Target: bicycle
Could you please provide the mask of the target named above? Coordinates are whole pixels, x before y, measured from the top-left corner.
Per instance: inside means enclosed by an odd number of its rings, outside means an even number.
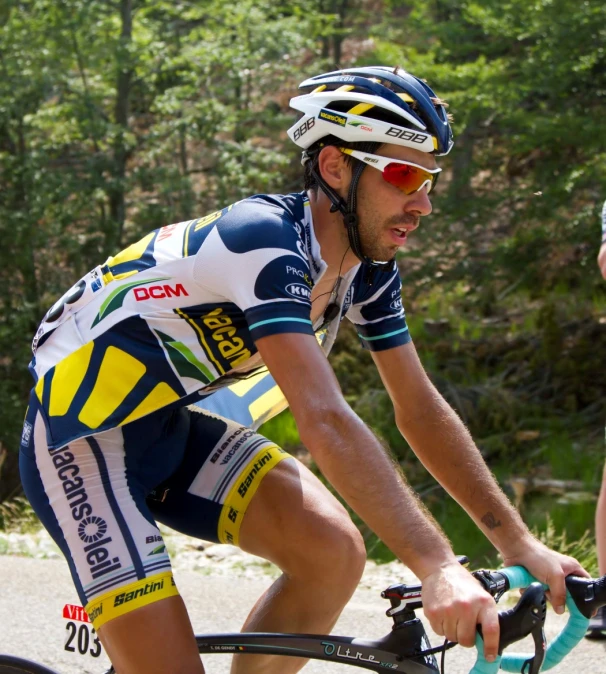
[[[414,612],[422,607],[421,584],[393,584],[380,594],[391,603],[386,615],[393,620],[392,630],[385,636],[373,641],[350,637],[327,635],[264,633],[232,633],[195,635],[200,654],[255,654],[292,656],[346,664],[375,672],[396,671],[406,674],[445,674],[445,653],[458,644],[446,641],[443,645],[432,648],[421,621]],[[572,651],[585,635],[589,619],[595,610],[606,604],[606,575],[596,580],[570,576],[566,579],[567,591],[566,604],[570,614],[567,624],[556,638],[547,645],[544,632],[546,613],[545,587],[522,567],[508,567],[496,571],[478,570],[472,574],[498,602],[507,590],[526,588],[515,607],[499,612],[500,634],[499,656],[490,664],[484,658],[480,627],[476,638],[477,660],[469,674],[496,674],[499,669],[526,674],[538,674],[553,667]],[[0,655],[0,674],[59,674],[45,666],[13,656]],[[535,653],[503,654],[504,649],[528,635],[533,637]],[[441,653],[441,664],[439,668],[436,656]],[[105,674],[116,674],[112,666]],[[461,563],[466,563],[466,558],[460,558]]]

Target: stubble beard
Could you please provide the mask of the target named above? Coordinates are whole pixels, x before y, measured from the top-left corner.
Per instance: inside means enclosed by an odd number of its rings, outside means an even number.
[[[360,216],[358,225],[362,252],[365,257],[374,261],[387,262],[394,259],[400,247],[394,244],[390,245],[381,244],[380,239],[386,234],[389,229],[402,225],[418,225],[419,217],[408,213],[403,213],[391,217],[386,220],[381,222],[377,219],[367,214]]]

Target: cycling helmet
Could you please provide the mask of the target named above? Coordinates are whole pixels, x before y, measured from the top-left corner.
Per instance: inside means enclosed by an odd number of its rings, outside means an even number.
[[[371,152],[384,143],[399,145],[438,155],[446,155],[453,146],[452,132],[445,107],[424,82],[400,68],[373,66],[347,69],[331,72],[307,79],[298,86],[307,92],[291,99],[290,106],[304,114],[287,132],[292,141],[304,150],[302,161],[303,165],[315,158],[323,146],[322,139],[331,136],[347,142],[365,142],[364,151]],[[356,211],[356,199],[357,185],[366,164],[358,162],[354,169],[347,200],[343,200],[324,180],[312,164],[312,174],[320,187],[332,201],[332,212],[339,210],[343,215],[351,247],[355,254],[371,267],[392,268],[396,261],[378,262],[367,258],[361,249]]]

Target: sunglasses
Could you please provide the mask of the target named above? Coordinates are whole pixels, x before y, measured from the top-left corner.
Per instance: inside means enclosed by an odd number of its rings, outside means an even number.
[[[353,157],[381,171],[384,180],[397,188],[405,194],[410,195],[427,186],[427,193],[431,192],[436,185],[441,168],[429,169],[413,163],[372,154],[365,153],[347,148],[339,147],[340,151]]]

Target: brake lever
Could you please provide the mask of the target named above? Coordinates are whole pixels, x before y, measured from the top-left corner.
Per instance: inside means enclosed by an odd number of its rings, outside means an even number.
[[[522,674],[539,674],[545,656],[546,646],[546,640],[544,630],[547,608],[544,588],[541,583],[535,582],[529,585],[514,608],[501,614],[500,615],[501,636],[499,646],[499,656],[505,647],[527,635],[532,634],[535,647],[534,656],[523,663]]]
[[[526,662],[539,662],[539,669],[535,669],[534,664],[528,674],[534,674],[539,671],[544,657],[546,643],[543,629],[546,616],[546,606],[545,591],[540,583],[534,582],[529,585],[522,595],[514,608],[499,613],[500,636],[498,654],[502,655],[504,649],[513,643],[531,634],[535,643],[535,656]],[[481,626],[477,627],[478,631],[482,636]]]
[[[589,619],[598,608],[606,603],[606,575],[598,579],[589,579],[572,575],[566,577],[566,585],[568,590],[581,614],[585,617]]]
[[[534,657],[526,661],[522,670],[522,674],[539,674],[545,657],[546,647],[546,640],[544,628],[544,616],[542,621],[537,623],[531,632],[535,646],[535,650]],[[528,669],[525,668],[528,663]]]

